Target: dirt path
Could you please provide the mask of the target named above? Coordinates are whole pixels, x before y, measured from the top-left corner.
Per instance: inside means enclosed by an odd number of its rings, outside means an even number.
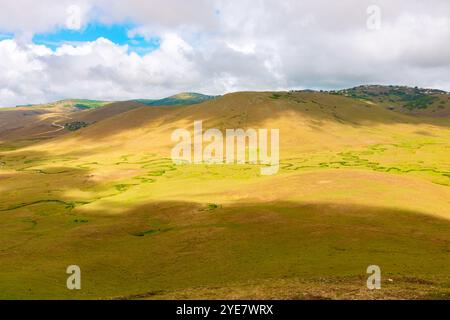
[[[57,123],[57,122],[62,120],[63,119],[60,119],[53,121],[51,124],[52,127],[56,127],[57,129],[41,133],[35,135],[37,136],[50,133],[55,133],[65,129],[65,127],[64,126]],[[69,116],[65,115],[59,115],[65,119],[70,120],[72,119]]]

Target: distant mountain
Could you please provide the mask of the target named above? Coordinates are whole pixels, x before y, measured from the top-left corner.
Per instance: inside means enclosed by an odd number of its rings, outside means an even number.
[[[134,101],[150,106],[160,106],[181,105],[188,105],[197,104],[206,101],[211,100],[216,98],[216,96],[212,96],[195,93],[181,93],[166,98],[154,100],[146,99],[138,99]]]
[[[61,109],[61,110],[65,109],[69,111],[74,111],[94,109],[106,105],[112,102],[106,101],[95,100],[83,99],[66,99],[50,103],[44,104],[38,104],[18,105],[17,108],[27,108],[50,109]]]
[[[95,109],[112,103],[112,101],[107,101],[84,99],[67,99],[45,104],[37,104],[19,105],[15,108],[31,108],[59,110],[72,111],[78,111]],[[160,99],[138,99],[129,101],[150,106],[192,105],[217,98],[217,96],[213,96],[196,93],[191,93],[187,92],[185,93],[181,93],[168,97]]]
[[[76,99],[71,100],[69,101],[74,103],[73,106],[78,109],[81,110],[94,109],[105,105],[111,102],[100,101],[98,100],[77,99]]]

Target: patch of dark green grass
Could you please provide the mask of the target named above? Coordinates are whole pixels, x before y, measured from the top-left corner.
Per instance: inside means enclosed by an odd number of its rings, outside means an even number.
[[[137,185],[135,184],[117,184],[119,185],[115,185],[116,190],[120,192],[124,192],[130,189],[131,187]]]
[[[269,97],[272,99],[276,99],[275,100],[280,98],[283,96],[281,94],[275,93],[271,95],[273,96]]]
[[[73,220],[73,222],[78,224],[79,223],[84,224],[82,223],[87,223],[90,221],[87,219],[81,218],[77,218]]]
[[[89,125],[85,122],[79,121],[74,121],[76,122],[66,123],[64,126],[66,130],[71,131],[76,131],[88,126]]]
[[[154,235],[169,231],[172,228],[167,228],[163,229],[160,228],[156,229],[151,229],[140,232],[136,232],[131,234],[137,237],[143,237],[149,235]]]
[[[206,208],[199,210],[202,211],[211,211],[221,208],[221,205],[212,203],[208,204],[207,204]]]
[[[7,208],[1,209],[0,208],[0,212],[9,211],[26,207],[39,204],[48,203],[55,203],[64,205],[66,209],[72,210],[75,206],[75,202],[67,202],[60,200],[39,200],[34,202],[26,203],[22,203],[11,206]]]

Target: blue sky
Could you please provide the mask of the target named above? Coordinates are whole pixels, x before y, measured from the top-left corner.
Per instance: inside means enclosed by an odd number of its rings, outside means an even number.
[[[129,31],[137,27],[135,24],[129,23],[107,25],[93,22],[79,30],[72,30],[65,28],[60,28],[53,32],[36,34],[33,37],[33,43],[44,45],[54,50],[63,44],[73,44],[96,40],[101,37],[105,38],[119,45],[129,45],[129,52],[135,52],[142,56],[160,47],[160,38],[156,36],[150,39],[146,39],[143,37],[138,35],[131,38],[128,35]],[[0,34],[0,39],[2,38],[2,34]]]
[[[0,32],[0,41],[3,40],[7,39],[11,39],[15,36],[11,33],[4,33]]]

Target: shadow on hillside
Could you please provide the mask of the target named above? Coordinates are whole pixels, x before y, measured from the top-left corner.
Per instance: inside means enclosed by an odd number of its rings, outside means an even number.
[[[73,211],[70,215],[52,216],[48,218],[34,217],[37,222],[33,230],[19,231],[9,235],[18,238],[35,234],[39,236],[5,251],[1,258],[3,271],[14,273],[11,267],[20,268],[19,280],[26,284],[31,276],[35,279],[46,279],[44,298],[69,294],[63,286],[55,285],[64,279],[60,276],[66,266],[74,263],[81,266],[85,277],[84,287],[90,290],[75,293],[76,297],[101,298],[138,295],[150,292],[167,292],[184,288],[221,287],[229,284],[272,279],[306,279],[330,284],[360,281],[363,288],[367,277],[366,268],[370,265],[379,265],[385,278],[404,279],[407,288],[408,282],[442,286],[449,281],[448,260],[450,249],[450,222],[417,212],[355,205],[350,204],[289,202],[216,204],[167,201],[129,207],[123,214],[111,214],[107,209],[99,211]],[[28,284],[33,290],[27,292],[18,285],[16,295],[38,294],[44,289]],[[13,211],[1,213],[10,225]],[[35,269],[46,267],[44,275],[36,274]],[[26,263],[18,263],[20,255],[27,255]],[[8,285],[13,282],[14,278],[7,278]],[[50,243],[59,244],[49,250]],[[51,220],[52,224],[46,224],[46,219]]]

